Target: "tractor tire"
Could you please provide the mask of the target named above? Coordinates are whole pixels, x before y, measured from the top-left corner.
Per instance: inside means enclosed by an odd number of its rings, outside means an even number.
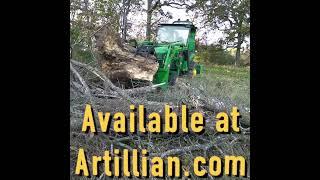
[[[172,86],[176,84],[178,75],[175,71],[175,73],[170,74],[169,82],[169,86],[170,85]]]
[[[196,63],[195,62],[191,60],[190,62],[189,60],[189,71],[191,71],[196,67]]]

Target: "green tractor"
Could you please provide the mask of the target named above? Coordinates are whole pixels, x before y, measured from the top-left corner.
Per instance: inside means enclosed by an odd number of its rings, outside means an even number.
[[[139,53],[154,54],[159,64],[158,70],[154,76],[153,84],[161,84],[160,88],[167,88],[168,85],[174,85],[178,76],[185,75],[194,75],[202,73],[202,66],[194,61],[195,53],[195,40],[196,28],[189,20],[183,21],[179,20],[169,24],[159,24],[157,34],[156,41],[154,42],[144,41],[138,48]]]

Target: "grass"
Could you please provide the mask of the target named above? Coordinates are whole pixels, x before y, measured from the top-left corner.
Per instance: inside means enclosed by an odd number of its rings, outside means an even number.
[[[204,73],[193,78],[192,79],[184,77],[178,79],[178,81],[188,84],[192,92],[181,87],[177,86],[170,87],[161,97],[161,101],[166,102],[176,102],[185,100],[190,98],[190,94],[196,96],[204,96],[207,98],[213,97],[217,99],[230,104],[231,105],[236,105],[243,109],[249,109],[250,105],[250,69],[247,67],[236,67],[230,66],[210,65],[206,65]],[[150,94],[150,96],[155,96],[150,100],[159,100],[159,94]]]
[[[250,69],[247,67],[222,66],[213,65],[206,67],[206,71],[204,75],[192,81],[192,84],[197,85],[199,82],[201,85],[206,87],[206,92],[211,96],[215,96],[225,98],[229,98],[237,104],[243,105],[250,108]]]

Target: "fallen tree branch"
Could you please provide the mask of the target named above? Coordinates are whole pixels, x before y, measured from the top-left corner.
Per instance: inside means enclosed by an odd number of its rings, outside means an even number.
[[[215,143],[208,143],[210,144],[202,145],[196,145],[184,147],[177,149],[172,149],[167,151],[163,153],[151,153],[150,156],[155,157],[153,156],[158,156],[162,158],[165,157],[176,154],[180,154],[185,152],[197,150],[207,150],[215,145],[213,144]]]
[[[150,86],[143,87],[137,88],[123,90],[127,93],[132,95],[134,94],[145,93],[153,91],[157,89],[157,87],[159,87],[165,83],[160,83],[162,84],[158,84]]]
[[[210,101],[206,101],[201,99],[202,104],[203,102],[202,108],[204,108],[206,110],[217,113],[218,112],[220,112],[227,111],[227,107],[225,105],[222,101],[218,101],[214,99],[213,99]]]
[[[105,88],[106,90],[108,86],[110,89],[115,91],[121,96],[127,100],[131,103],[136,104],[136,101],[124,92],[123,91],[123,90],[118,87],[115,86],[104,74],[100,73],[97,69],[85,64],[79,62],[74,60],[70,60],[72,63],[76,65],[84,68],[88,70],[94,74],[102,80],[103,80]]]
[[[118,94],[124,99],[128,101],[132,104],[141,104],[153,106],[165,106],[163,105],[168,104],[170,103],[155,102],[144,100],[136,100],[128,95],[125,90],[122,89],[116,86],[102,73],[97,69],[86,64],[84,64],[75,60],[70,59],[71,63],[73,63],[73,64],[86,69],[101,79],[104,83],[105,94],[109,94],[105,90],[109,88],[114,91]]]
[[[78,79],[80,81],[84,88],[84,92],[85,94],[89,99],[91,104],[94,106],[95,104],[93,100],[93,98],[91,94],[90,89],[83,78],[81,76],[77,71],[76,68],[75,70],[73,66],[70,62],[70,68],[71,72],[73,72]]]

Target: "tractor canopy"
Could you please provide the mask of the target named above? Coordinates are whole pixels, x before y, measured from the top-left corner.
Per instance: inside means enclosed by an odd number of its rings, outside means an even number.
[[[179,21],[176,21],[171,24],[159,24],[158,27],[156,42],[159,44],[177,43],[182,44],[185,46],[187,46],[188,40],[190,37],[190,33],[195,32],[196,27],[189,21],[183,21],[177,20]]]

